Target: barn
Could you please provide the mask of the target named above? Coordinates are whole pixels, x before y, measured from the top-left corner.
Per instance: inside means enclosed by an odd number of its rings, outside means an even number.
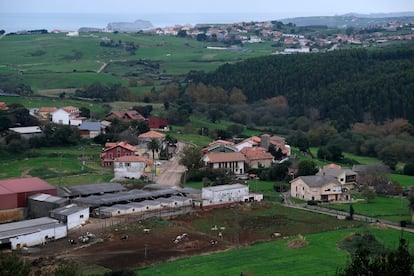
[[[66,237],[67,235],[67,229],[65,224],[60,224],[56,219],[45,217],[35,219],[16,222],[3,224],[0,225],[0,247],[7,249],[18,250],[25,247],[40,245],[50,241]]]
[[[248,185],[236,184],[232,184],[228,185],[221,185],[209,187],[202,187],[202,207],[217,207],[231,204],[239,202],[254,201],[260,201],[264,198],[262,194],[254,193],[250,193]]]
[[[50,217],[54,218],[67,225],[68,230],[71,229],[79,227],[86,223],[87,220],[89,220],[89,208],[82,207],[78,206],[75,204],[71,204],[66,206],[52,210],[50,212]]]
[[[25,217],[27,202],[28,197],[39,193],[43,193],[52,195],[56,195],[56,188],[44,181],[39,178],[35,177],[29,177],[27,178],[20,178],[0,180],[0,223],[10,221],[23,219]]]

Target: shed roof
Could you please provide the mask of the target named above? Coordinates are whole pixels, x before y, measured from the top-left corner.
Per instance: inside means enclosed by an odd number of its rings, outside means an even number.
[[[126,190],[121,184],[117,183],[99,183],[95,184],[90,184],[80,185],[66,186],[58,189],[58,194],[61,196],[67,197],[74,196],[83,196],[95,194],[100,194],[124,191]]]
[[[40,126],[29,126],[25,127],[17,127],[9,128],[9,130],[10,130],[17,133],[22,134],[29,134],[42,133]]]
[[[29,177],[25,178],[20,178],[0,180],[0,187],[2,187],[0,190],[0,194],[4,194],[19,193],[39,191],[50,190],[55,190],[56,188],[43,180],[39,178],[35,177]]]
[[[57,203],[68,201],[69,200],[61,197],[49,195],[49,194],[40,193],[29,197],[29,199],[35,200],[38,201],[46,202]]]
[[[215,192],[220,191],[231,190],[235,189],[244,188],[248,187],[248,186],[240,184],[229,184],[227,185],[220,185],[208,187],[204,187],[201,189],[205,190],[209,190]]]
[[[50,213],[67,216],[70,215],[77,213],[86,209],[89,209],[87,208],[78,206],[75,204],[71,204],[69,205],[55,209],[50,211]]]
[[[0,240],[27,234],[38,232],[38,231],[52,228],[59,224],[57,220],[47,217],[39,218],[4,224],[0,224]]]
[[[96,131],[100,131],[104,126],[99,122],[83,121],[79,127],[79,130]]]

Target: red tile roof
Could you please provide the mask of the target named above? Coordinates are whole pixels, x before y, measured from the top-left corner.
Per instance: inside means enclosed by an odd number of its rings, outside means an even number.
[[[247,159],[252,160],[258,160],[269,159],[273,159],[273,155],[266,151],[264,148],[260,147],[246,147],[239,151],[245,155]]]
[[[43,180],[39,178],[35,177],[30,177],[26,178],[18,178],[12,179],[0,180],[0,194],[5,194],[20,193],[37,191],[50,190],[55,190],[56,188]]]
[[[119,146],[124,148],[130,151],[134,151],[133,152],[137,151],[137,149],[136,147],[131,145],[126,142],[109,142],[105,144],[105,149],[102,151],[106,151],[115,147]]]
[[[115,117],[121,120],[129,121],[134,120],[147,120],[141,114],[134,110],[120,110],[116,111],[113,111],[106,116],[107,118],[111,118]]]
[[[139,135],[138,138],[145,139],[161,139],[165,137],[166,136],[165,134],[154,131],[149,131]]]
[[[212,153],[206,154],[206,157],[210,160],[207,162],[212,163],[227,162],[244,161],[246,160],[245,156],[242,153],[238,152],[226,152],[224,153]]]
[[[148,118],[148,121],[150,129],[158,129],[166,127],[168,127],[168,122],[167,120],[162,118],[158,118],[152,117],[153,118]]]
[[[57,109],[56,107],[40,107],[38,111],[40,113],[52,113],[58,110]]]
[[[0,110],[8,110],[9,108],[7,106],[5,102],[0,102]]]

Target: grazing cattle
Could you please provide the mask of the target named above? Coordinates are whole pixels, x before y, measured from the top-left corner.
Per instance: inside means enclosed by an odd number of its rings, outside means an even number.
[[[212,226],[211,230],[213,231],[217,231],[218,229],[217,225],[213,225],[215,226]]]
[[[71,244],[69,245],[73,245],[77,244],[75,240],[74,239],[70,239],[67,241]]]
[[[81,235],[83,236],[79,236],[79,238],[78,238],[80,242],[85,243],[89,242],[90,238],[87,236]]]
[[[128,235],[125,235],[121,237],[121,240],[128,240]]]
[[[96,237],[96,235],[90,232],[86,232],[86,236],[90,238],[91,238],[91,239]]]
[[[219,242],[216,240],[210,240],[210,244],[213,246],[217,244]]]
[[[280,237],[281,235],[281,234],[276,232],[274,233],[273,233],[269,236],[272,238]]]
[[[218,235],[218,237],[222,239],[223,237],[223,236],[222,232],[219,232]]]
[[[149,228],[145,228],[144,227],[143,232],[147,234],[150,233],[150,229]]]
[[[225,227],[220,227],[220,230],[225,230],[227,228]]]

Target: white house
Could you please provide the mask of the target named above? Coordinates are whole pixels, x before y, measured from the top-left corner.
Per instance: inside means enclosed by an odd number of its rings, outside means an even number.
[[[18,250],[25,247],[40,245],[52,240],[63,238],[67,236],[67,229],[65,224],[60,224],[56,219],[45,217],[35,219],[3,224],[0,224],[0,244],[14,250]]]
[[[202,187],[202,207],[214,207],[224,205],[228,205],[233,203],[242,202],[255,201],[259,201],[263,200],[263,194],[251,193],[249,192],[249,188],[247,185],[237,184],[231,184],[229,185],[221,185],[209,187]]]
[[[224,169],[230,171],[235,174],[245,174],[245,164],[246,158],[242,153],[238,152],[221,152],[219,153],[210,153],[203,156],[202,160],[204,163],[205,167],[216,169]]]
[[[142,175],[146,172],[150,172],[150,166],[152,165],[153,161],[147,158],[139,156],[131,155],[124,156],[114,159],[114,179],[122,179],[126,178],[135,179],[140,179]]]
[[[68,230],[79,227],[85,224],[88,219],[89,221],[89,209],[90,208],[77,206],[76,204],[72,204],[59,208],[50,211],[50,216],[62,222],[67,224],[67,228]]]
[[[52,118],[52,122],[57,123],[55,124],[72,125],[78,126],[81,125],[82,121],[87,119],[83,117],[79,117],[80,111],[77,107],[68,106],[66,107],[60,108],[55,111],[51,113]]]
[[[331,201],[336,201],[344,199],[349,201],[349,194],[343,194],[341,184],[338,180],[331,176],[326,176],[312,175],[310,176],[301,176],[294,179],[290,181],[291,185],[291,196],[297,198],[304,200]]]

